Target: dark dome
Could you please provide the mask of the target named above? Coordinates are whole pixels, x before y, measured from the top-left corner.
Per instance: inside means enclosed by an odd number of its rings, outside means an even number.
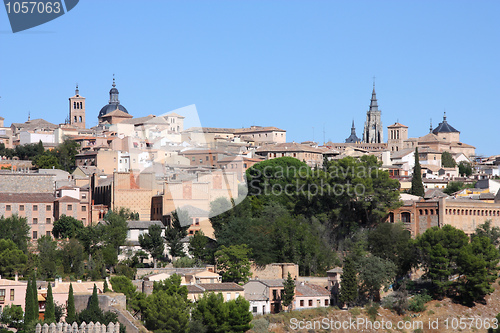
[[[117,88],[113,87],[114,88],[110,89],[110,95],[113,94],[118,94],[119,93]]]
[[[99,114],[99,118],[106,115],[107,114],[118,109],[128,114],[128,112],[125,107],[124,107],[120,104],[107,104],[100,110]]]
[[[446,112],[443,118],[443,122],[439,123],[439,125],[431,132],[435,134],[441,133],[445,133],[460,132],[447,123],[446,114]]]

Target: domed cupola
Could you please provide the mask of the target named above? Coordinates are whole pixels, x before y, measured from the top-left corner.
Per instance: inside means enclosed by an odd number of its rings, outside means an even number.
[[[113,76],[113,82],[112,87],[109,92],[110,96],[109,103],[102,108],[99,113],[99,118],[100,118],[113,111],[118,109],[126,113],[128,113],[128,112],[125,107],[120,104],[119,99],[119,93],[115,83],[115,79]]]

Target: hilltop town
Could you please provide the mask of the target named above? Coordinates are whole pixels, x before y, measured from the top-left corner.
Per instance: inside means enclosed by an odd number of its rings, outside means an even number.
[[[4,249],[19,251],[20,261],[10,260],[2,269],[0,281],[0,306],[25,306],[27,278],[35,271],[39,316],[43,321],[50,287],[51,302],[66,306],[71,284],[78,296],[77,311],[83,311],[95,285],[103,310],[114,310],[128,333],[146,328],[152,331],[165,329],[164,317],[147,311],[161,296],[181,312],[192,311],[193,317],[178,320],[185,332],[189,325],[206,325],[203,305],[243,300],[247,315],[239,325],[250,330],[252,317],[286,311],[383,302],[384,296],[398,297],[399,293],[425,289],[436,297],[454,297],[470,305],[492,292],[500,238],[500,155],[478,158],[475,147],[461,141],[460,131],[451,125],[445,112],[441,122],[426,133],[413,133],[411,127],[396,121],[384,128],[374,85],[362,135],[358,138],[353,120],[349,136],[343,142],[292,142],[280,124],[242,128],[185,127],[189,116],[177,111],[139,117],[120,103],[118,89],[113,78],[108,101],[99,111],[86,109],[86,99],[77,88],[69,100],[68,117],[58,125],[38,118],[20,123],[6,115],[0,119],[0,229],[7,244],[0,243],[0,258],[8,257]],[[484,269],[490,285],[471,289],[465,256],[469,245],[476,246],[468,255],[491,254]],[[434,253],[432,239],[451,237],[457,238],[460,246],[449,250],[450,254]],[[447,272],[434,275],[429,253],[447,259]],[[369,283],[367,266],[386,273]],[[352,278],[356,291],[346,295],[349,286],[341,282]],[[181,303],[171,302],[167,292],[183,298]],[[97,116],[98,124],[88,129],[88,119]],[[394,240],[395,245],[385,249],[380,244]],[[491,243],[478,245],[483,236]],[[20,237],[12,229],[26,231]]]

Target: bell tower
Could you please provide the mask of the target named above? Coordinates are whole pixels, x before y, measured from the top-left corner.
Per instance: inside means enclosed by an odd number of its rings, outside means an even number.
[[[76,85],[75,95],[69,98],[69,123],[76,128],[85,129],[85,98],[80,95],[79,92],[78,85]]]

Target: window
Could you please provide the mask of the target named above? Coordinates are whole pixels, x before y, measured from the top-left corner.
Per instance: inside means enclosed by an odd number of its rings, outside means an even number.
[[[38,222],[38,218],[33,218],[32,222],[33,224],[37,224]]]
[[[300,300],[300,306],[303,307],[304,305],[304,300]]]
[[[82,193],[82,199],[86,199],[87,196],[86,193]]]
[[[85,225],[86,223],[86,218],[83,218],[81,219],[83,224]]]
[[[46,218],[46,224],[51,224],[51,218]]]
[[[5,289],[0,289],[0,301],[5,301]]]
[[[38,211],[38,205],[33,205],[33,211]]]
[[[14,301],[15,295],[15,289],[10,289],[10,301]]]
[[[313,305],[313,300],[309,300],[308,303],[308,304],[311,308]]]
[[[206,156],[206,161],[209,161],[209,156]]]
[[[231,299],[231,294],[230,293],[226,293],[226,301],[230,301]]]
[[[25,207],[24,205],[20,205],[19,208],[20,211],[24,211]]]
[[[199,225],[199,218],[196,218],[195,223],[195,225]]]
[[[46,211],[51,211],[51,206],[50,205],[46,205]]]
[[[82,206],[81,209],[84,213],[85,212],[87,207],[86,206]]]
[[[6,205],[6,211],[11,211],[11,205]]]
[[[254,313],[257,313],[257,308],[255,305],[252,309],[253,314]]]
[[[405,212],[401,213],[401,221],[404,223],[410,223],[411,221],[411,216],[409,212]]]
[[[46,236],[51,237],[51,231],[46,231]]]
[[[33,231],[32,234],[32,239],[37,239],[37,231]]]
[[[276,300],[277,298],[277,290],[273,290],[273,300]]]
[[[324,305],[327,306],[329,305],[329,300],[327,299],[324,300]]]
[[[68,204],[67,206],[67,210],[70,211],[72,210],[72,204]]]

